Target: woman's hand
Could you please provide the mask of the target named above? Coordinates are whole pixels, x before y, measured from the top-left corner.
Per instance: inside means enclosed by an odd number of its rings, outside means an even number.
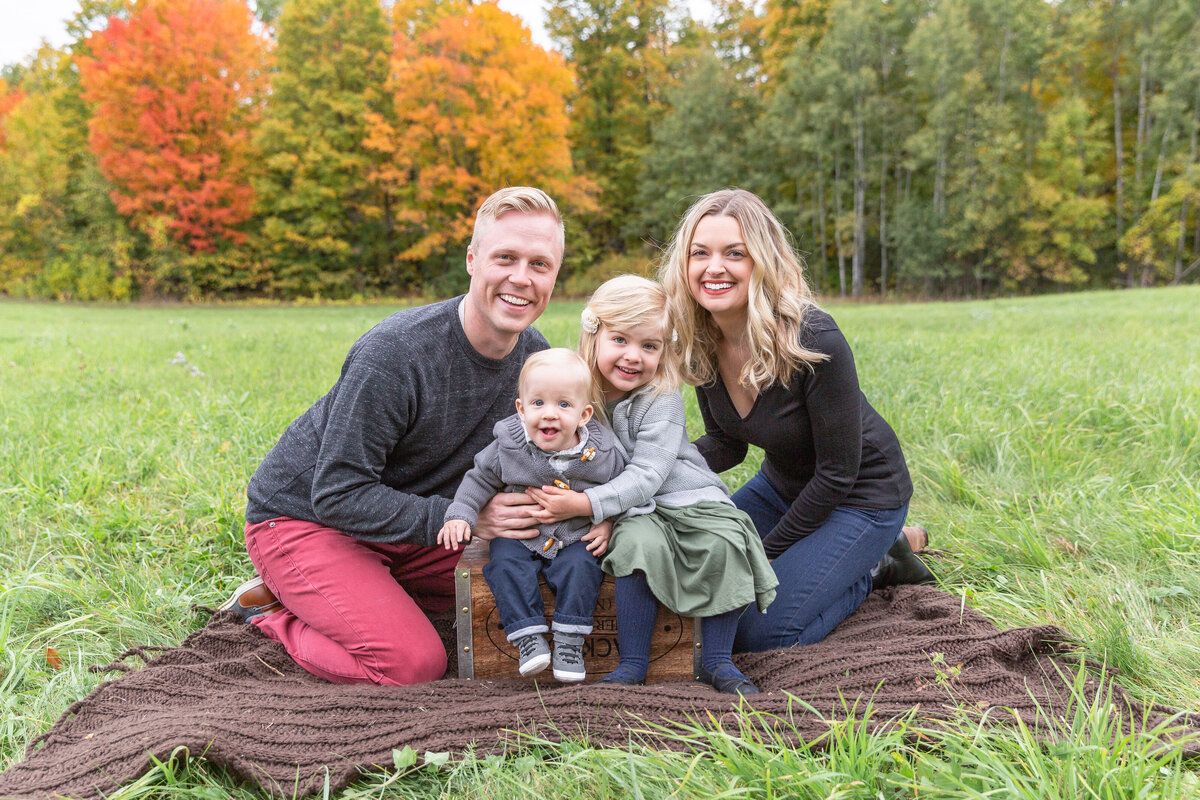
[[[526,539],[535,537],[538,533],[537,527],[538,521],[531,515],[533,510],[542,510],[526,493],[498,493],[480,510],[473,534],[478,539],[489,540],[495,538]]]
[[[593,514],[590,499],[584,493],[552,486],[530,487],[526,493],[537,503],[538,509],[530,514],[540,523],[553,523],[576,517],[590,518]]]
[[[593,525],[589,532],[582,537],[582,541],[587,542],[586,549],[597,557],[602,556],[607,550],[611,536],[612,528],[612,522],[609,520],[603,520],[599,524]]]

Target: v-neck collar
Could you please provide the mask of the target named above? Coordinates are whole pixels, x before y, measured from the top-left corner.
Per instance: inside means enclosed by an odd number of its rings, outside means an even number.
[[[733,400],[723,379],[718,377],[717,382],[721,389],[722,394],[729,407],[739,422],[744,423],[752,417],[758,407],[763,395],[763,390],[760,389],[756,394],[752,404],[745,416],[742,416]]]

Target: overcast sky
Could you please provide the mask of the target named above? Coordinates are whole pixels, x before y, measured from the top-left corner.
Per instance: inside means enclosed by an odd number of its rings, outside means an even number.
[[[41,40],[45,39],[55,46],[64,46],[68,41],[64,21],[73,15],[79,6],[78,0],[0,0],[0,65],[26,61],[36,50]],[[498,0],[501,7],[522,17],[533,33],[534,40],[544,46],[550,46],[543,27],[543,0]],[[711,7],[706,0],[694,0],[688,4],[698,18],[709,13]]]

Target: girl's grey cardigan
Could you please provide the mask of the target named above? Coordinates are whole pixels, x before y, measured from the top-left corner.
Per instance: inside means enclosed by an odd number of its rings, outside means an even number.
[[[621,472],[626,461],[611,431],[593,421],[586,423],[587,439],[579,452],[570,456],[546,453],[528,441],[519,415],[515,414],[496,423],[494,441],[476,456],[473,467],[464,476],[444,517],[445,521],[460,519],[475,527],[479,510],[499,491],[520,492],[531,486],[549,486],[561,481],[578,492],[611,479]],[[579,542],[593,525],[586,517],[576,517],[555,523],[540,525],[538,537],[521,541],[529,550],[551,560],[562,547]],[[560,460],[561,472],[551,465],[551,460]]]
[[[618,402],[612,412],[611,426],[629,462],[620,475],[604,484],[583,490],[592,503],[593,523],[628,512],[631,516],[653,512],[656,503],[679,507],[706,501],[732,503],[724,483],[709,468],[697,449],[688,439],[684,406],[680,393],[660,394],[648,386],[637,390]]]

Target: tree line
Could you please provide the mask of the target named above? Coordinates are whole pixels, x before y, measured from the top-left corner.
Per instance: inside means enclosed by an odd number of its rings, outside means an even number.
[[[691,198],[716,188],[739,185],[759,193],[791,229],[821,292],[852,296],[891,294],[954,296],[1180,283],[1200,272],[1200,0],[717,0],[715,22],[696,22],[678,0],[552,0],[545,15],[554,50],[537,46],[520,20],[491,2],[445,0],[269,0],[83,0],[62,49],[48,47],[0,72],[0,291],[11,296],[88,299],[448,295],[464,288],[462,254],[477,203],[499,185],[539,184],[561,202],[568,226],[568,255],[560,285],[581,294],[615,271],[646,270]]]

